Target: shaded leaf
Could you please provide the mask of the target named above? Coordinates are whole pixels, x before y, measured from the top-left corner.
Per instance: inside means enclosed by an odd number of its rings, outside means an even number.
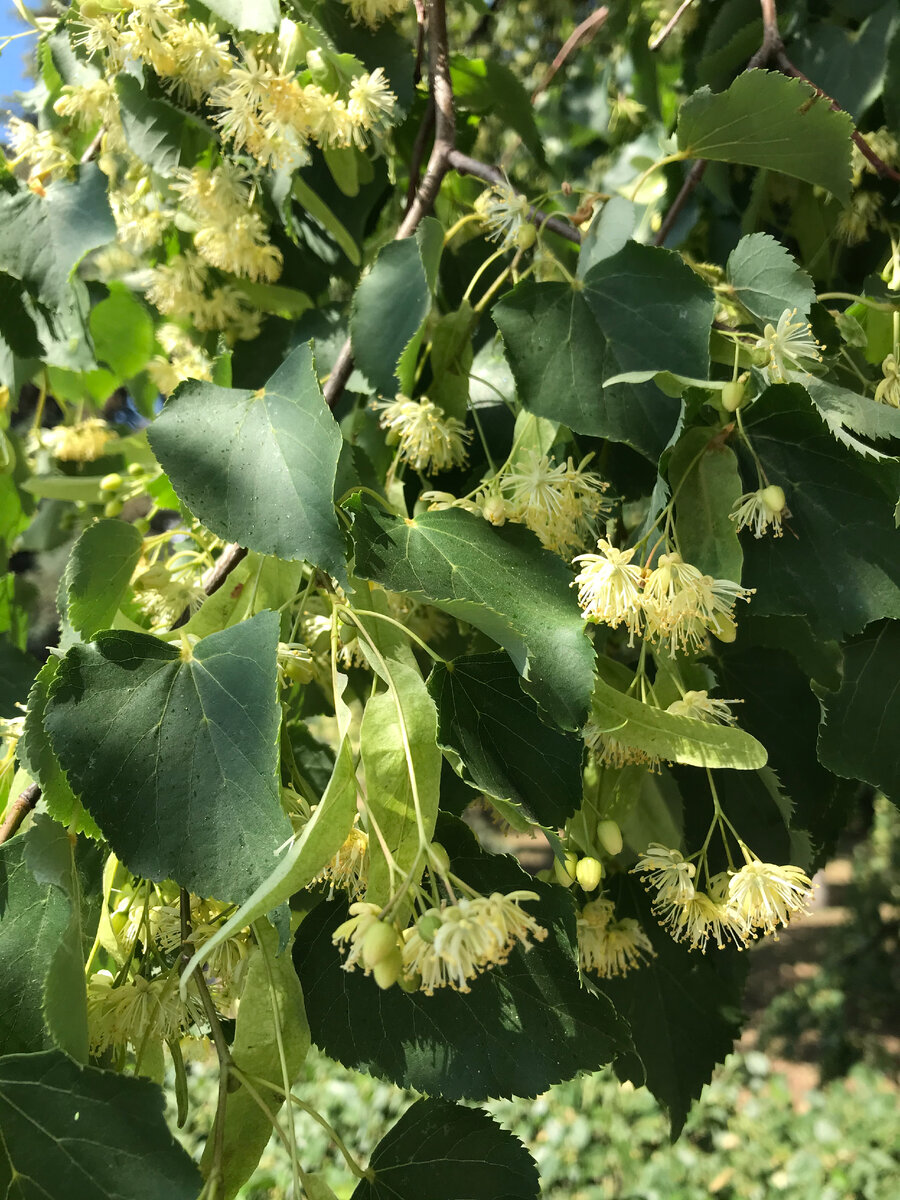
[[[636,206],[623,196],[615,195],[604,203],[598,214],[594,216],[580,246],[577,273],[577,278],[582,279],[591,268],[599,262],[614,255],[624,248],[632,236],[637,220]]]
[[[57,1050],[36,1054],[11,1055],[0,1059],[0,1193],[28,1200],[70,1200],[77,1195],[97,1200],[120,1200],[125,1186],[129,1200],[195,1200],[203,1182],[186,1152],[174,1141],[165,1123],[162,1090],[146,1080],[90,1067],[80,1067]]]
[[[153,321],[147,309],[124,284],[113,280],[109,285],[110,295],[91,309],[89,324],[97,361],[105,364],[123,380],[130,379],[144,369],[154,350],[154,332]],[[119,74],[119,80],[127,77]]]
[[[117,856],[136,874],[156,880],[171,878],[198,894],[241,903],[272,872],[274,851],[290,836],[290,824],[281,811],[278,774],[278,736],[280,717],[276,688],[277,615],[268,612],[197,642],[190,655],[147,635],[121,631],[102,632],[92,644],[74,646],[62,660],[44,718],[52,746]]]
[[[549,938],[526,951],[517,948],[504,966],[498,966],[473,981],[470,995],[439,988],[431,997],[394,988],[382,992],[371,977],[341,969],[342,957],[330,940],[335,929],[346,918],[347,906],[343,899],[322,903],[303,920],[294,943],[294,962],[302,983],[314,1043],[345,1065],[387,1078],[402,1086],[450,1099],[538,1095],[554,1082],[597,1067],[629,1046],[627,1030],[606,1000],[588,994],[579,983],[572,897],[560,888],[532,881],[511,857],[487,857],[477,849],[473,836],[457,819],[441,817],[436,836],[449,852],[452,870],[476,889],[508,891],[524,887],[539,893],[540,900],[524,905],[549,931]]]
[[[420,1099],[402,1115],[374,1149],[369,1166],[375,1177],[359,1181],[351,1200],[417,1200],[426,1195],[432,1200],[527,1200],[540,1194],[539,1174],[533,1159],[518,1138],[498,1125],[484,1110],[465,1108],[442,1100]]]
[[[101,519],[83,531],[73,547],[66,566],[64,581],[68,620],[73,629],[89,640],[98,630],[110,628],[141,554],[143,539],[139,531],[132,525],[120,520]]]
[[[183,144],[188,128],[203,144],[213,141],[211,130],[199,119],[185,112],[166,100],[149,96],[145,86],[139,78],[121,71],[115,78],[123,131],[128,148],[136,158],[162,175],[171,175],[183,162]],[[242,3],[236,7],[247,7]]]
[[[469,784],[488,795],[520,806],[531,819],[554,828],[560,826],[580,805],[582,744],[579,738],[565,735],[541,721],[536,703],[521,690],[517,671],[505,652],[458,657],[451,664],[436,664],[428,680],[428,688],[437,705],[439,722],[438,740],[442,748],[457,756]]]
[[[217,535],[262,553],[286,559],[304,559],[345,581],[344,548],[331,498],[341,444],[340,430],[322,398],[309,345],[296,348],[259,391],[237,390],[194,381],[181,385],[148,431],[150,443],[181,501]]]
[[[832,435],[846,447],[875,460],[886,458],[896,452],[897,446],[874,447],[859,437],[873,441],[900,440],[900,410],[824,380],[809,378],[803,385]]]
[[[571,575],[559,558],[542,549],[533,534],[517,525],[494,529],[485,520],[459,509],[424,513],[411,520],[397,518],[355,496],[346,507],[353,513],[357,573],[391,590],[419,596],[480,629],[506,650],[523,679],[522,686],[561,728],[581,728],[592,685],[593,648],[584,633],[583,624],[570,587]]]
[[[431,306],[431,294],[417,239],[411,237],[389,243],[380,252],[371,270],[360,282],[353,300],[350,322],[350,332],[355,364],[367,378],[374,389],[392,398],[398,390],[397,367],[403,353],[419,332]]]
[[[729,256],[726,267],[726,277],[740,303],[762,323],[768,322],[776,324],[785,309],[796,309],[800,316],[806,317],[816,298],[815,288],[808,274],[799,267],[788,251],[769,234],[755,233],[742,238]]]
[[[823,695],[824,716],[818,743],[819,758],[825,767],[843,777],[864,780],[882,791],[900,807],[900,757],[897,752],[897,731],[900,718],[900,693],[896,684],[900,673],[900,622],[893,620],[875,625],[844,648],[843,677],[838,692]]]
[[[827,99],[818,95],[810,84],[774,71],[752,70],[740,74],[726,91],[714,94],[706,86],[693,94],[680,108],[677,129],[678,146],[688,157],[736,163],[777,171],[826,189],[845,203],[849,200],[852,121],[848,114],[832,110]]]
[[[497,117],[504,127],[515,131],[538,162],[544,166],[546,161],[540,135],[535,121],[533,104],[521,81],[511,69],[496,59],[468,58],[462,55],[453,55],[450,60],[451,78],[455,101],[463,111],[470,111],[481,115]]]
[[[758,589],[751,603],[757,615],[805,616],[819,636],[838,638],[861,631],[868,622],[884,617],[900,618],[900,532],[895,527],[893,513],[900,487],[900,466],[893,461],[869,462],[837,443],[803,388],[793,384],[769,387],[745,416],[745,424],[770,483],[783,485],[791,515],[781,539],[744,537],[745,584]],[[746,459],[744,479],[757,479],[754,465]]]

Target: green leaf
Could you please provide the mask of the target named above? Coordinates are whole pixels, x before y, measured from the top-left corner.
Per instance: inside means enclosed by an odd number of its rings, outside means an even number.
[[[685,559],[706,574],[740,583],[743,555],[734,522],[729,519],[729,513],[742,492],[738,461],[733,451],[721,442],[715,429],[693,428],[681,437],[672,451],[668,467],[668,479],[673,493],[676,497],[675,524],[678,545]]]
[[[742,993],[748,958],[728,949],[704,955],[687,951],[658,926],[650,909],[649,898],[634,877],[622,876],[615,896],[618,916],[637,918],[653,944],[657,957],[623,977],[600,981],[601,989],[631,1026],[636,1054],[617,1060],[616,1074],[640,1087],[644,1083],[668,1112],[673,1138],[681,1131],[690,1108],[712,1075],[713,1068],[731,1052],[740,1027]]]
[[[75,862],[73,842],[67,831],[45,814],[39,814],[23,838],[25,862],[39,885],[53,888],[66,896],[69,918],[66,927],[53,951],[43,983],[42,1007],[45,1024],[53,1042],[73,1059],[83,1063],[87,1062],[89,1045],[84,950],[81,916],[81,890]]]
[[[816,298],[815,288],[808,274],[798,266],[789,252],[769,234],[755,233],[742,238],[729,256],[726,267],[726,277],[736,297],[745,308],[762,323],[768,322],[776,324],[785,309],[796,309],[800,316],[806,317]]]
[[[40,784],[42,791],[42,800],[51,817],[64,827],[93,838],[100,838],[100,832],[93,819],[73,792],[51,744],[44,725],[44,718],[50,688],[58,673],[61,660],[52,655],[40,670],[29,693],[23,735],[17,747],[20,762],[33,780]]]
[[[351,1200],[418,1200],[427,1195],[430,1200],[498,1200],[529,1200],[540,1195],[540,1182],[535,1162],[517,1137],[501,1127],[483,1110],[466,1108],[436,1099],[421,1099],[408,1109],[376,1146],[369,1165],[375,1177],[359,1181]]]
[[[618,742],[661,760],[705,767],[726,767],[738,770],[755,770],[765,765],[767,758],[765,747],[742,730],[675,715],[635,699],[617,690],[598,677],[592,701],[592,720],[600,730],[611,733]]]
[[[69,926],[71,910],[67,896],[59,888],[37,881],[28,864],[25,851],[29,833],[13,838],[0,847],[0,1007],[4,1015],[0,1029],[0,1051],[5,1054],[39,1050],[52,1042],[45,1028],[42,1013],[45,983],[53,961]]]
[[[418,596],[477,627],[505,649],[520,673],[524,688],[560,727],[574,729],[583,725],[592,686],[593,652],[570,588],[571,574],[557,557],[542,549],[532,533],[514,524],[496,530],[481,518],[459,509],[424,513],[413,519],[399,519],[354,497],[347,506],[352,513],[357,573],[391,590]]]
[[[520,806],[532,820],[555,828],[561,826],[581,803],[581,770],[582,744],[579,738],[565,735],[541,721],[537,704],[520,689],[517,670],[504,652],[459,657],[449,664],[436,664],[428,680],[428,688],[437,706],[439,723],[438,740],[441,747],[459,758],[462,776],[474,787],[488,795]]]
[[[429,388],[429,398],[441,407],[446,414],[459,420],[465,420],[469,397],[469,376],[473,363],[472,335],[474,324],[473,311],[468,301],[464,301],[459,310],[442,315],[432,331],[430,359],[433,378]]]
[[[184,628],[187,634],[202,637],[245,620],[255,612],[267,609],[278,611],[299,593],[303,573],[303,565],[250,552],[229,575],[226,584],[204,600],[199,609],[189,620]]]
[[[272,33],[278,28],[279,14],[278,0],[203,0],[204,6],[235,29],[261,33]]]
[[[150,443],[181,501],[218,536],[262,553],[293,560],[304,559],[330,572],[342,582],[346,579],[344,547],[331,498],[341,446],[341,432],[324,402],[309,345],[298,346],[259,391],[229,389],[194,381],[181,385],[148,431]]]
[[[616,254],[624,248],[632,237],[637,221],[637,212],[634,204],[621,195],[614,195],[604,203],[599,213],[595,215],[581,243],[578,260],[577,277],[582,280],[588,271],[599,262]]]
[[[134,526],[119,520],[103,519],[88,527],[77,540],[71,552],[64,575],[64,585],[67,602],[67,618],[72,627],[87,640],[100,630],[109,628],[125,593],[141,554],[143,540],[141,534]]]
[[[163,99],[149,97],[143,83],[135,76],[121,72],[114,77],[124,135],[128,148],[135,157],[161,175],[171,175],[184,162],[184,143],[188,130],[204,145],[212,142],[212,132],[202,121]]]
[[[353,757],[345,737],[336,759],[333,772],[327,788],[308,823],[279,859],[277,865],[241,906],[194,955],[182,973],[183,987],[191,974],[217,946],[247,926],[263,917],[310,883],[336,854],[350,833],[357,811],[357,785]]]
[[[73,646],[62,662],[48,702],[45,724],[53,746],[77,791],[81,794],[117,856],[133,873],[157,880],[171,878],[198,894],[241,903],[271,873],[274,854],[290,834],[290,825],[281,811],[278,772],[278,736],[280,717],[276,688],[277,615],[267,612],[198,642],[190,654],[147,635],[121,631],[102,632],[92,644]]]
[[[124,284],[114,281],[109,284],[109,296],[93,307],[90,314],[90,329],[97,361],[105,364],[123,380],[131,379],[144,369],[154,350],[154,330],[153,321],[147,309]],[[128,76],[118,75],[120,81]]]
[[[892,461],[869,463],[836,442],[804,389],[795,384],[769,387],[745,415],[745,426],[770,482],[784,487],[791,516],[782,539],[744,537],[745,584],[758,589],[750,604],[758,615],[805,616],[819,636],[836,637],[860,632],[869,622],[885,617],[900,618],[900,531],[895,527],[893,513],[900,487],[900,466]],[[738,451],[745,468],[745,479],[756,479],[755,466]]]
[[[117,233],[107,197],[107,179],[94,163],[81,167],[77,183],[55,183],[48,187],[45,197],[40,198],[28,189],[23,189],[14,194],[0,194],[0,269],[23,282],[42,301],[51,308],[64,308],[69,300],[69,280],[75,268],[88,252],[113,240]]]
[[[609,1004],[583,990],[578,975],[574,910],[569,892],[531,880],[510,856],[487,856],[477,848],[473,836],[460,821],[442,816],[435,833],[450,855],[452,870],[472,886],[488,893],[526,888],[539,894],[539,900],[524,905],[549,931],[549,937],[526,951],[516,948],[505,965],[495,967],[475,980],[468,995],[441,988],[431,996],[404,993],[398,986],[382,992],[371,977],[342,970],[342,958],[330,937],[347,915],[344,900],[323,902],[301,922],[292,954],[303,988],[314,1043],[344,1065],[390,1079],[398,1085],[449,1099],[539,1095],[550,1085],[583,1070],[593,1070],[630,1046],[627,1030]]]
[[[615,374],[618,370],[645,369],[651,365],[678,374],[704,377],[708,375],[710,330],[715,310],[715,299],[707,284],[695,274],[675,252],[630,241],[622,250],[594,265],[583,279],[585,299],[618,364],[609,374]]]
[[[819,758],[825,767],[842,777],[863,780],[881,790],[900,807],[900,760],[897,753],[897,723],[900,718],[900,693],[896,684],[900,673],[900,621],[885,621],[871,628],[844,648],[843,677],[838,692],[823,694],[824,717],[818,741]]]
[[[16,705],[24,702],[39,668],[38,661],[30,654],[20,649],[9,640],[9,634],[0,634],[0,718],[13,718],[22,715]]]
[[[162,1090],[147,1080],[78,1065],[57,1051],[10,1056],[0,1059],[0,1194],[25,1200],[70,1200],[78,1195],[96,1200],[120,1200],[126,1193],[130,1200],[195,1200],[203,1181],[186,1152],[174,1141],[165,1123]]]
[[[884,77],[886,52],[892,24],[896,30],[897,7],[892,0],[888,0],[857,28],[850,29],[827,20],[805,23],[791,40],[791,56],[796,66],[858,121],[881,93],[883,78],[886,97],[888,84]],[[847,14],[854,17],[866,15],[860,6],[853,4]]]
[[[261,921],[254,926],[257,943],[250,952],[231,1052],[236,1067],[255,1080],[267,1081],[282,1089],[285,1085],[278,1040],[280,1031],[289,1083],[294,1082],[309,1050],[310,1038],[300,985],[288,954],[276,955],[278,937],[270,923]],[[222,1162],[221,1200],[231,1200],[253,1172],[272,1134],[272,1123],[244,1087],[229,1096],[225,1114],[224,1148]],[[200,1167],[207,1178],[213,1162],[215,1142],[212,1136],[207,1140]],[[281,1107],[276,1096],[267,1089],[261,1089],[274,1113]]]
[[[355,364],[375,390],[392,398],[398,390],[397,367],[402,355],[419,332],[431,307],[431,291],[417,240],[411,237],[387,244],[380,252],[371,270],[361,281],[355,294],[351,311],[350,332]]]
[[[540,135],[535,121],[533,104],[521,81],[512,70],[497,59],[468,58],[462,55],[453,55],[450,60],[451,80],[455,100],[461,110],[498,118],[502,126],[515,131],[539,164],[544,165],[546,161]]]
[[[896,453],[898,446],[887,446],[881,451],[855,435],[875,441],[900,441],[900,410],[824,380],[809,378],[804,385],[807,392],[832,435],[843,445],[866,457],[879,460]]]
[[[365,772],[367,803],[396,865],[403,874],[411,869],[419,850],[421,824],[423,836],[430,840],[437,814],[440,790],[441,754],[437,744],[437,712],[418,669],[395,659],[382,661],[387,668],[388,691],[375,694],[366,703],[360,733],[360,751]],[[369,849],[370,858],[366,902],[384,905],[390,897],[393,875],[378,839],[372,838]]]
[[[737,163],[777,171],[828,190],[845,204],[849,200],[851,169],[850,162],[852,121],[848,114],[831,110],[828,99],[818,95],[809,83],[774,72],[753,70],[740,74],[725,92],[715,94],[705,87],[694,93],[680,108],[677,129],[678,145],[686,157]]]
[[[291,186],[292,194],[309,214],[318,221],[332,236],[340,248],[352,264],[357,267],[361,264],[360,250],[353,236],[325,202],[299,174],[295,172]]]

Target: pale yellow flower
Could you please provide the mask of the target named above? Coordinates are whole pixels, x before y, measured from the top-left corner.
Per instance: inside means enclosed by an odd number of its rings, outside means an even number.
[[[741,496],[735,503],[728,518],[736,522],[736,533],[745,528],[751,528],[755,538],[762,538],[771,525],[775,537],[782,537],[782,518],[788,515],[784,490],[779,485],[770,485]]]
[[[811,325],[805,321],[793,321],[798,312],[796,308],[785,310],[781,315],[776,326],[765,324],[763,335],[756,343],[756,348],[765,351],[767,357],[765,369],[770,384],[789,382],[789,373],[792,369],[808,374],[807,368],[804,364],[811,361],[821,361],[820,346],[812,334]]]
[[[754,858],[748,860],[742,868],[731,877],[728,890],[730,904],[751,928],[766,933],[773,932],[779,925],[787,926],[792,915],[806,910],[812,899],[812,884],[807,875],[798,867],[789,864],[783,866],[762,862]]]
[[[643,568],[630,564],[635,549],[617,550],[604,538],[598,541],[599,554],[585,554],[577,556],[573,561],[584,564],[571,586],[579,586],[578,601],[585,621],[602,622],[614,627],[624,624],[633,639],[635,633],[639,632],[642,624],[641,589],[643,578]]]
[[[472,433],[456,418],[448,417],[440,407],[424,397],[419,400],[412,400],[401,395],[391,402],[376,402],[374,407],[380,411],[379,425],[388,432],[388,444],[398,444],[400,460],[410,464],[415,470],[430,473],[446,470],[464,463],[466,459],[466,443],[471,440]]]
[[[577,921],[577,930],[580,964],[583,970],[593,971],[602,978],[620,977],[641,966],[655,955],[651,942],[637,920],[629,917],[614,921],[614,906],[611,900],[601,898],[587,903],[580,911]]]
[[[710,698],[706,690],[687,690],[681,699],[670,704],[666,710],[670,714],[687,717],[713,723],[733,725],[736,719],[729,706],[741,702],[737,700],[727,700],[716,698]]]

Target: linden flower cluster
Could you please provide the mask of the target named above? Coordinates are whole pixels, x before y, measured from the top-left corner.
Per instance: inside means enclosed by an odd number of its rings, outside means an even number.
[[[27,163],[29,167],[28,181],[41,190],[40,185],[65,177],[75,164],[75,158],[55,130],[39,130],[29,122],[12,116],[7,125],[7,134],[13,150],[13,158],[6,164],[11,169],[22,163]]]
[[[446,415],[442,408],[425,397],[416,400],[400,395],[390,402],[374,402],[375,409],[380,411],[379,424],[387,433],[387,444],[397,444],[399,460],[410,465],[414,470],[426,473],[440,472],[465,463],[467,454],[466,447],[473,434],[457,419]]]
[[[770,525],[776,538],[782,537],[782,518],[790,515],[786,505],[784,490],[779,485],[769,485],[737,498],[728,519],[736,522],[736,533],[745,528],[752,528],[753,536],[758,539],[764,536]]]
[[[659,643],[672,657],[679,651],[696,654],[705,645],[707,633],[711,631],[722,640],[734,640],[734,607],[738,599],[748,600],[753,591],[726,579],[715,579],[685,561],[675,552],[661,554],[655,569],[631,563],[635,549],[618,550],[603,538],[597,543],[600,554],[578,555],[573,562],[584,564],[572,585],[579,587],[578,600],[584,620],[628,629],[630,645],[637,634]]]
[[[369,839],[365,831],[354,825],[345,841],[337,853],[318,876],[313,880],[311,884],[329,883],[330,887],[328,899],[332,899],[336,889],[346,891],[352,899],[364,893],[367,885],[369,861],[368,845]]]
[[[151,620],[151,632],[167,632],[184,611],[195,612],[206,596],[201,580],[202,567],[196,563],[174,570],[162,563],[158,562],[148,567],[145,563],[139,564],[138,573],[131,582],[135,605]]]
[[[497,526],[507,520],[523,523],[537,535],[544,547],[565,556],[595,534],[597,522],[604,510],[604,493],[609,485],[598,474],[586,469],[593,455],[586,456],[577,467],[570,456],[565,463],[555,463],[548,456],[529,449],[513,464],[493,480],[482,504],[482,515]]]
[[[203,1010],[199,995],[193,986],[189,989],[186,1001],[181,1000],[177,976],[160,976],[150,981],[141,976],[115,985],[113,977],[108,971],[99,971],[92,976],[87,985],[88,1023],[91,1053],[96,1056],[111,1047],[132,1046],[139,1056],[145,1047],[183,1036],[192,1026],[203,1021]]]
[[[213,362],[183,329],[174,324],[166,323],[156,330],[156,339],[165,353],[154,356],[147,366],[147,373],[162,394],[168,396],[182,382],[188,379],[212,381]]]
[[[364,23],[371,27],[375,28],[385,20],[404,11],[408,8],[408,0],[343,0],[350,9],[355,21]]]
[[[517,248],[526,250],[536,240],[536,229],[529,219],[532,209],[527,197],[515,191],[508,182],[494,185],[480,194],[475,203],[475,210],[486,230],[488,240],[501,242],[501,249]]]
[[[635,918],[614,919],[615,911],[613,902],[606,898],[599,898],[584,905],[577,917],[577,933],[580,964],[584,971],[593,971],[602,979],[625,975],[642,965],[655,955],[651,942]]]
[[[783,310],[776,327],[769,323],[765,325],[762,337],[756,342],[755,348],[765,353],[765,371],[769,384],[790,382],[790,370],[796,370],[808,375],[809,371],[806,363],[822,361],[819,344],[812,335],[811,325],[805,321],[794,321],[798,311],[794,308]]]
[[[115,431],[103,420],[98,418],[90,418],[71,425],[58,425],[48,430],[41,430],[37,436],[38,444],[49,451],[52,456],[59,461],[72,462],[90,462],[102,457],[109,442],[116,437]]]
[[[415,923],[399,934],[396,928],[381,919],[383,910],[374,904],[359,901],[350,906],[350,918],[334,931],[333,943],[346,949],[345,970],[352,970],[361,965],[366,975],[373,973],[379,986],[388,987],[399,978],[403,987],[430,995],[443,986],[464,993],[471,991],[469,982],[485,971],[504,963],[517,944],[529,949],[533,941],[544,941],[548,931],[520,906],[522,902],[539,899],[533,891],[518,890],[505,895],[496,891],[489,896],[472,895],[426,910]]]
[[[900,363],[894,354],[888,354],[882,364],[882,372],[883,378],[876,388],[874,399],[878,402],[894,408],[900,408]]]
[[[689,949],[704,952],[711,941],[720,949],[729,943],[744,949],[753,938],[775,932],[779,925],[786,927],[794,913],[806,911],[812,896],[812,883],[800,868],[789,864],[781,866],[761,861],[740,842],[746,864],[739,869],[723,872],[710,878],[706,892],[695,887],[696,867],[677,850],[653,843],[649,846],[632,870],[641,876],[642,884],[655,893],[652,908],[659,921],[677,942],[685,942]]]

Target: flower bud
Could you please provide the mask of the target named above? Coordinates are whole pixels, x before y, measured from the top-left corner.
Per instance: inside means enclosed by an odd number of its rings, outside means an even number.
[[[515,243],[518,248],[523,250],[528,249],[535,244],[537,236],[537,232],[534,225],[529,222],[524,222],[517,231],[515,237]]]
[[[490,495],[485,500],[481,510],[483,518],[496,527],[502,526],[508,518],[509,507],[505,499],[498,495]]]
[[[722,407],[729,412],[734,412],[744,404],[745,394],[745,387],[743,383],[739,381],[734,381],[726,384],[722,391],[721,397],[722,401]]]
[[[422,979],[421,974],[417,972],[411,975],[401,974],[397,981],[400,988],[406,993],[413,994],[420,990]]]
[[[425,914],[418,920],[416,928],[419,935],[422,940],[429,944],[433,943],[436,933],[440,929],[442,922],[439,916],[435,914]]]
[[[770,485],[763,489],[761,498],[765,506],[775,515],[782,513],[786,505],[786,498],[783,489],[777,485]]]
[[[577,881],[584,891],[594,891],[599,885],[603,876],[603,866],[595,857],[584,857],[578,861],[575,872]]]
[[[402,954],[399,947],[395,945],[394,949],[385,957],[380,960],[372,969],[372,973],[379,988],[385,990],[391,987],[399,979],[402,968]]]
[[[117,500],[110,500],[105,505],[103,511],[106,518],[114,518],[120,515],[123,509],[123,505],[121,501]]]
[[[576,875],[577,855],[572,852],[567,852],[565,856],[565,864],[561,863],[557,858],[554,862],[554,872],[556,881],[564,887],[571,887],[575,881]]]
[[[362,942],[361,957],[366,968],[372,968],[387,958],[398,946],[397,934],[395,928],[385,921],[376,920],[366,932]]]
[[[607,854],[613,857],[620,853],[623,847],[623,840],[621,831],[617,823],[609,818],[599,822],[596,833],[598,841]]]
[[[127,468],[127,472],[130,477],[135,478],[145,474],[145,469],[142,464],[135,462],[131,462]]]
[[[121,475],[117,473],[110,473],[102,478],[99,485],[101,491],[106,492],[113,492],[117,490],[122,486],[123,480]]]

